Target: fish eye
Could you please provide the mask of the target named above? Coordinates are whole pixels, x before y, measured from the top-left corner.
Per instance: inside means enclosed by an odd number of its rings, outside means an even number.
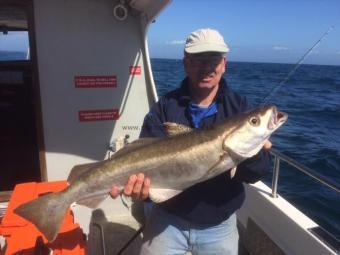
[[[254,116],[250,118],[249,123],[253,126],[259,126],[260,124],[260,120],[259,116]]]

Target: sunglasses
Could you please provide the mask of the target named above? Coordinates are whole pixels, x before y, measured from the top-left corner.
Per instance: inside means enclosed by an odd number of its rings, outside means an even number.
[[[198,65],[215,65],[219,64],[224,57],[222,54],[219,54],[206,53],[202,54],[195,54],[187,55],[186,57],[189,61],[191,65]]]

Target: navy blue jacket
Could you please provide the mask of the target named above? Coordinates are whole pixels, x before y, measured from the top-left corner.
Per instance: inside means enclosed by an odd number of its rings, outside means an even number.
[[[194,223],[205,224],[217,224],[226,219],[238,209],[241,207],[245,197],[244,188],[242,182],[253,183],[259,180],[269,169],[269,156],[268,152],[261,150],[258,154],[240,164],[237,168],[235,177],[231,178],[229,172],[223,173],[211,179],[193,186],[171,199],[159,204],[160,207],[170,213],[181,217]],[[149,113],[145,117],[144,122],[140,137],[165,137],[166,135],[162,124],[165,122],[172,122],[186,125],[192,127],[191,118],[188,107],[191,100],[188,89],[187,78],[182,82],[181,87],[167,94],[159,99],[159,101],[152,106]],[[208,127],[216,123],[218,123],[238,113],[248,110],[247,102],[245,98],[230,90],[224,79],[221,79],[218,92],[215,100],[217,104],[217,114],[207,117],[202,120],[202,128]]]

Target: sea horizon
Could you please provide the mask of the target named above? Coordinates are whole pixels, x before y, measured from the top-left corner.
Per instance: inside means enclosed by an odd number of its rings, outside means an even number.
[[[8,51],[0,50],[0,61],[16,60],[20,60],[16,58],[12,59],[8,58],[8,54],[13,55],[11,54],[15,54],[17,57],[23,55],[21,56],[26,56],[28,52],[20,51]],[[238,60],[228,60],[229,63],[240,63],[259,64],[282,64],[291,65],[295,65],[299,62],[292,63],[294,62],[274,62],[258,61],[254,61],[248,60],[250,61]],[[303,63],[300,65],[319,66],[323,66],[340,67],[340,65],[334,64],[323,64],[307,63]],[[157,57],[152,57],[151,55],[150,59],[169,60],[180,61],[183,59],[181,58],[177,58]],[[5,54],[5,57],[3,58],[2,54]],[[19,59],[22,60],[26,60],[24,57],[23,59]]]
[[[266,61],[258,62],[252,61],[234,60],[228,60],[229,63],[241,63],[258,64],[282,64],[291,65],[295,65],[298,63],[280,62],[264,62]],[[305,63],[300,64],[302,65],[319,66],[327,66],[336,67],[340,67],[340,65],[332,64],[323,64]],[[182,59],[180,58],[170,58],[154,57],[150,57],[150,59],[169,60],[175,60],[182,61]]]

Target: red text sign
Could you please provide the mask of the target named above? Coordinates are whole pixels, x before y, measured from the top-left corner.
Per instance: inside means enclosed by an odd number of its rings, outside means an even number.
[[[114,76],[75,76],[74,79],[74,83],[76,88],[101,88],[116,87],[117,85],[117,78],[114,74]]]
[[[82,110],[78,112],[80,122],[93,121],[98,121],[113,120],[117,120],[119,117],[119,109],[102,109],[98,110]]]
[[[141,66],[130,66],[130,74],[133,75],[141,75]]]

